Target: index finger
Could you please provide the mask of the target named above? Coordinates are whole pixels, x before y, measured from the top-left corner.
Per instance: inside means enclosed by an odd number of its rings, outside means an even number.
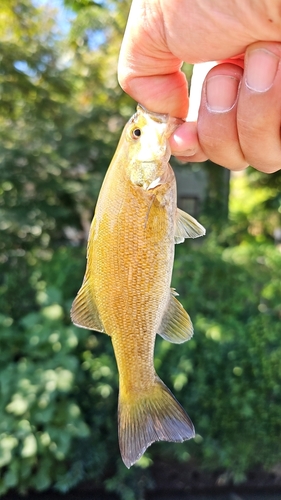
[[[175,117],[185,118],[188,110],[188,86],[186,78],[181,69],[182,61],[172,54],[166,44],[164,30],[162,14],[156,3],[145,2],[138,0],[132,4],[121,48],[118,67],[118,76],[120,84],[124,91],[151,111],[162,113],[168,113]]]

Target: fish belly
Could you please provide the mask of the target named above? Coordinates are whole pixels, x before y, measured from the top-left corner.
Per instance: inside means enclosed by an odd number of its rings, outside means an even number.
[[[174,222],[171,210],[160,203],[154,193],[146,194],[140,188],[133,191],[129,188],[127,193],[123,193],[124,202],[118,212],[116,221],[111,220],[112,209],[110,204],[99,221],[98,236],[93,246],[94,256],[92,277],[96,304],[105,330],[111,336],[120,375],[120,382],[128,392],[139,390],[153,381],[154,376],[153,357],[155,336],[170,295],[170,285],[174,254],[173,229]]]

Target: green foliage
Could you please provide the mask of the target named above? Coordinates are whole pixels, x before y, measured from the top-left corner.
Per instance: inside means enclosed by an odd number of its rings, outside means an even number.
[[[154,444],[135,467],[127,471],[120,460],[117,442],[117,373],[110,340],[107,336],[75,328],[69,324],[69,306],[83,274],[84,252],[66,247],[56,251],[50,261],[37,262],[30,277],[34,291],[36,308],[17,321],[7,316],[1,315],[0,346],[1,359],[0,380],[1,391],[0,424],[1,466],[3,470],[1,492],[16,487],[22,492],[32,487],[40,490],[50,486],[65,491],[83,479],[92,478],[99,484],[106,477],[105,485],[110,490],[121,492],[126,500],[138,495],[151,484],[150,465],[164,459],[181,462],[196,459],[206,469],[223,469],[236,480],[241,479],[248,469],[261,463],[268,468],[280,461],[280,445],[275,436],[280,435],[281,373],[280,359],[281,269],[279,251],[270,246],[254,247],[218,248],[211,237],[201,246],[190,247],[189,243],[178,249],[173,284],[177,287],[182,302],[191,315],[195,328],[194,339],[180,347],[158,339],[156,348],[155,363],[158,372],[185,407],[195,423],[197,434],[195,440],[178,445],[166,443]]]
[[[15,486],[22,492],[30,488],[42,490],[52,485],[63,492],[86,476],[87,460],[93,467],[92,475],[101,473],[106,462],[106,443],[100,439],[101,434],[107,429],[108,423],[102,402],[112,396],[112,380],[115,369],[114,361],[99,346],[100,341],[83,330],[79,330],[71,325],[69,319],[69,308],[73,290],[69,282],[73,278],[77,251],[60,249],[53,258],[51,266],[38,263],[30,278],[34,289],[37,307],[17,321],[8,316],[1,315],[0,330],[0,387],[1,391],[0,406],[1,421],[0,426],[0,466],[3,472],[0,482],[0,489],[2,493]],[[76,449],[80,447],[87,450],[90,442],[92,447],[90,456],[88,450],[82,459]],[[56,273],[58,268],[65,269],[66,273]],[[92,357],[101,349],[96,360]],[[88,393],[86,405],[82,401]],[[46,282],[44,278],[50,278],[50,283]]]
[[[116,414],[116,369],[110,343],[75,328],[70,324],[69,309],[82,279],[85,259],[85,241],[102,177],[111,158],[120,129],[133,109],[128,98],[122,95],[115,76],[118,45],[111,44],[110,57],[101,64],[103,49],[93,51],[79,40],[63,38],[54,22],[55,13],[45,8],[35,8],[29,0],[19,2],[7,2],[2,6],[1,17],[0,128],[1,132],[0,155],[0,267],[1,320],[0,325],[0,421],[0,495],[13,487],[23,492],[31,488],[43,490],[51,486],[63,492],[89,476],[100,481],[105,470],[110,467],[111,450],[117,455],[116,427],[112,426],[112,414]]]
[[[65,492],[83,480],[93,479],[97,485],[118,493],[123,499],[142,498],[146,489],[152,487],[151,465],[161,459],[186,464],[191,460],[208,469],[221,469],[238,481],[248,470],[261,463],[268,468],[280,461],[280,376],[281,262],[280,251],[273,243],[273,230],[280,225],[280,173],[270,177],[250,171],[248,176],[234,178],[231,189],[230,220],[225,222],[219,216],[226,201],[216,195],[222,188],[221,170],[210,168],[208,201],[201,218],[211,235],[200,243],[186,243],[178,247],[173,282],[194,323],[196,336],[187,344],[176,346],[157,338],[155,361],[156,369],[187,410],[196,425],[197,435],[193,441],[181,444],[155,443],[132,469],[127,470],[121,461],[117,441],[117,410],[118,376],[110,338],[104,335],[75,328],[68,317],[71,303],[81,283],[85,267],[86,237],[100,186],[124,122],[134,112],[131,100],[122,93],[116,79],[116,64],[129,3],[112,0],[102,2],[66,1],[66,5],[75,7],[69,33],[64,35],[58,31],[53,10],[35,8],[29,0],[3,2],[1,9],[0,133],[0,418],[0,495],[14,489],[22,492],[52,488]]]
[[[232,179],[232,195],[230,199],[230,204],[231,226],[228,230],[227,237],[229,243],[235,245],[246,241],[253,244],[257,243],[260,244],[267,242],[272,243],[274,240],[274,230],[281,227],[281,203],[280,188],[281,178],[280,171],[270,176],[249,168],[246,176],[238,172]],[[222,236],[225,238],[226,234]]]
[[[274,438],[281,433],[280,411],[281,397],[280,385],[281,379],[280,345],[281,293],[280,285],[281,273],[281,258],[278,250],[270,246],[249,246],[226,249],[219,248],[211,238],[205,245],[190,252],[186,248],[181,251],[175,267],[175,284],[183,297],[182,301],[194,320],[195,336],[179,353],[172,347],[167,350],[168,362],[161,356],[161,366],[165,367],[165,375],[172,380],[184,406],[188,409],[195,423],[199,439],[185,445],[177,451],[178,456],[185,453],[184,447],[191,456],[199,456],[205,467],[217,469],[221,467],[238,479],[250,468],[258,464],[269,467],[280,461],[281,455],[280,443]]]

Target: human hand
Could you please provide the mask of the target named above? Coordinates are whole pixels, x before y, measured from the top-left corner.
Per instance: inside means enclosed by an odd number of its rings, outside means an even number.
[[[135,99],[151,110],[157,112],[168,112],[174,116],[185,117],[188,109],[188,92],[186,79],[180,68],[183,60],[192,63],[210,60],[229,60],[211,69],[205,80],[197,124],[187,122],[178,128],[171,138],[172,153],[185,161],[202,161],[208,158],[217,163],[234,170],[244,169],[249,164],[262,171],[271,172],[278,170],[281,165],[280,131],[281,113],[281,71],[280,67],[281,47],[281,20],[277,7],[281,5],[281,0],[270,2],[260,1],[258,7],[252,10],[250,0],[238,3],[213,0],[211,12],[208,3],[197,0],[134,0],[120,55],[119,77],[122,87]]]

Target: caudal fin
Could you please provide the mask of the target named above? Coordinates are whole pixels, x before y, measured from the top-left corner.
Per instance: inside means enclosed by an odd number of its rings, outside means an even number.
[[[122,390],[119,396],[118,421],[119,445],[122,458],[125,465],[129,468],[142,456],[147,448],[155,441],[159,441],[182,442],[194,437],[195,433],[193,424],[186,412],[163,382],[157,377],[154,386],[147,391],[138,395],[134,400],[122,397]]]

